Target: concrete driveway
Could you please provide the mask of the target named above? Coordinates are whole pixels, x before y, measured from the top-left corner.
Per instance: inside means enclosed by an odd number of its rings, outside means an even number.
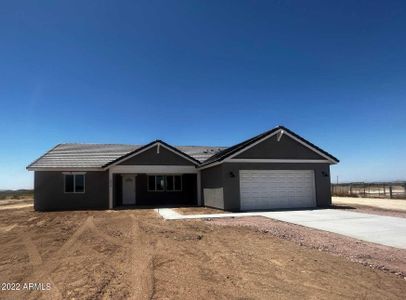
[[[308,227],[340,234],[354,238],[366,241],[394,247],[404,249],[406,249],[406,218],[401,218],[360,213],[335,209],[326,209],[291,211],[256,212],[195,215],[182,215],[171,209],[159,209],[158,212],[166,219],[187,219],[210,218],[240,217],[255,216],[261,216]]]
[[[399,248],[406,249],[406,218],[391,217],[346,211],[334,209],[326,209],[322,210],[291,211],[277,212],[269,212],[263,213],[264,216],[275,219],[317,229],[323,230],[340,234],[366,241],[394,247]]]

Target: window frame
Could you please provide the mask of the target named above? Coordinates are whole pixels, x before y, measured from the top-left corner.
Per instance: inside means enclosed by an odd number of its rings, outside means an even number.
[[[147,174],[147,191],[150,192],[170,192],[168,193],[175,192],[183,192],[183,183],[182,174]],[[164,177],[164,189],[160,190],[157,189],[157,177],[159,176]],[[173,179],[173,190],[168,190],[167,187],[167,177],[172,177]],[[180,189],[175,189],[175,177],[179,177],[180,179]],[[154,177],[154,189],[150,189],[150,185],[149,183],[150,177]]]
[[[150,192],[155,192],[156,184],[156,176],[154,175],[147,175],[147,191]],[[150,177],[153,177],[154,179],[154,187],[153,191],[151,188],[150,190],[150,181],[149,183]]]
[[[68,173],[63,173],[64,177],[64,193],[67,194],[84,194],[86,191],[86,173],[74,173],[70,172]],[[73,191],[71,192],[66,191],[66,176],[73,176]],[[77,190],[76,192],[76,176],[83,176],[83,191],[78,192]]]
[[[184,176],[181,175],[172,175],[173,177],[173,192],[182,192],[183,190],[183,181],[182,177]],[[175,177],[179,177],[180,179],[180,188],[178,191],[176,188]]]
[[[166,175],[154,175],[155,177],[155,188],[154,192],[166,192]],[[162,177],[164,182],[162,189],[160,190],[157,189],[158,185],[158,182],[157,177]]]

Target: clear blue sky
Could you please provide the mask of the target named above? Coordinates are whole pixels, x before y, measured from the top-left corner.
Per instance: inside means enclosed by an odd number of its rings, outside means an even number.
[[[121,143],[148,143],[157,137],[173,144],[200,145],[232,145],[281,123],[338,157],[342,163],[332,167],[332,180],[338,175],[340,181],[406,179],[406,3],[402,1],[220,1],[19,1],[13,0],[0,2],[0,189],[32,187],[32,174],[25,170],[26,165],[56,144],[66,142]]]

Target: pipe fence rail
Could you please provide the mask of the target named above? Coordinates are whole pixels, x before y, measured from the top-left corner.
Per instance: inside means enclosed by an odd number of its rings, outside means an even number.
[[[351,183],[331,184],[331,192],[333,196],[363,197],[368,198],[381,198],[402,199],[406,199],[406,181],[404,182],[396,182],[374,183],[355,182]]]

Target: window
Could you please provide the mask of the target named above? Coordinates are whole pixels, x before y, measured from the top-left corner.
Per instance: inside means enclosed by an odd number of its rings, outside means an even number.
[[[64,183],[65,181],[65,193],[84,193],[85,191],[85,175],[83,174],[64,174],[65,178]]]
[[[155,176],[148,176],[148,191],[154,191],[155,189]]]
[[[153,176],[148,176],[148,191],[154,192],[161,191],[169,191],[167,192],[176,191],[182,191],[182,176],[180,175],[151,175]]]
[[[156,180],[155,178],[156,184],[156,190],[159,191],[164,191],[165,189],[165,176],[156,176]]]
[[[181,176],[174,176],[175,185],[173,186],[175,186],[174,190],[177,191],[183,190],[182,189],[182,183]]]
[[[174,189],[174,184],[173,177],[175,176],[167,176],[166,181],[166,190],[169,191],[173,191]]]

